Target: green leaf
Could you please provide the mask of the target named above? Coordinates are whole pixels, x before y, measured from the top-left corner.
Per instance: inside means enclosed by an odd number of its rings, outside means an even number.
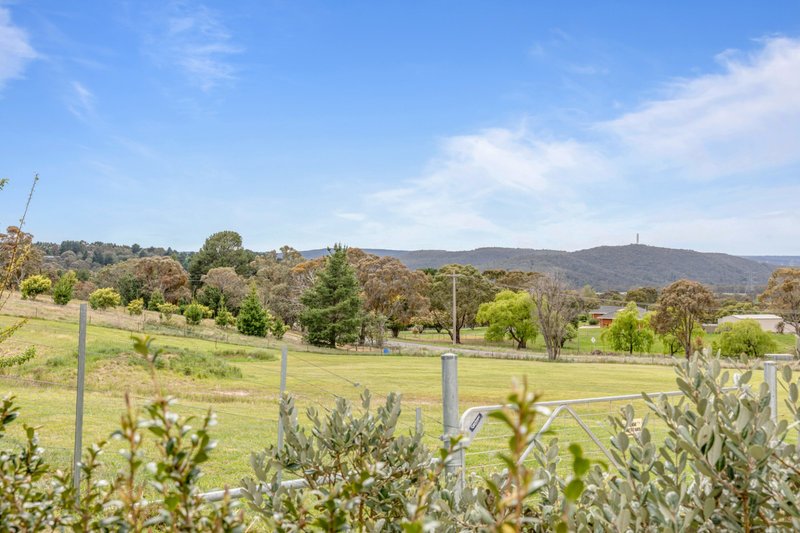
[[[580,497],[584,490],[584,484],[582,480],[578,479],[574,479],[568,483],[564,490],[564,495],[569,501],[576,502]]]
[[[583,456],[582,449],[580,445],[576,443],[573,443],[569,445],[568,449],[571,454],[576,458],[580,458]]]
[[[576,457],[573,463],[573,471],[577,477],[581,477],[587,473],[590,467],[591,462],[587,459],[579,457]]]

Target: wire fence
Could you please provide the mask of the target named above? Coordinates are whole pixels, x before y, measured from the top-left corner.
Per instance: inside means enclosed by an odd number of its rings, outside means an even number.
[[[252,475],[250,455],[277,443],[280,397],[280,363],[277,359],[251,365],[258,372],[226,381],[222,386],[215,380],[187,380],[165,391],[177,399],[173,407],[178,414],[202,418],[210,409],[216,414],[217,424],[212,433],[219,443],[204,469],[206,475],[201,483],[204,489],[239,486],[242,478]],[[28,375],[0,374],[0,395],[14,394],[21,409],[20,422],[40,427],[39,439],[49,461],[56,469],[67,470],[71,469],[75,422],[76,386],[74,379],[56,381]],[[359,410],[362,392],[370,388],[372,410],[387,401],[387,395],[376,392],[380,384],[359,380],[357,372],[340,373],[301,354],[289,352],[286,392],[293,397],[300,425],[308,425],[307,410],[311,408],[324,415],[341,397],[349,401]],[[125,408],[126,394],[138,408],[153,397],[154,389],[151,382],[132,383],[128,380],[116,380],[108,375],[110,364],[94,369],[98,376],[90,368],[86,375],[83,439],[84,447],[109,438],[118,425]],[[420,423],[424,428],[423,440],[431,449],[440,446],[441,420],[435,414],[439,407],[429,402],[405,398],[402,402],[402,411],[397,431],[412,434]],[[123,458],[117,453],[120,443],[109,441],[101,474],[108,477],[124,466]],[[6,442],[16,446],[24,444],[25,437],[22,423],[14,423],[5,437]],[[145,446],[145,459],[155,461],[157,449]],[[107,354],[89,351],[86,359],[101,358]],[[59,348],[43,341],[32,344],[53,349]],[[131,367],[116,369],[120,372],[131,372]]]
[[[646,426],[653,443],[663,443],[670,432],[665,422],[653,414],[641,394],[545,402],[537,404],[550,410],[550,416],[540,416],[536,423],[537,441],[545,451],[555,438],[559,444],[558,469],[561,474],[566,474],[571,467],[569,445],[574,443],[580,445],[585,457],[607,464],[609,468],[614,467],[614,460],[609,452],[611,439],[623,431],[632,439]],[[485,406],[469,409],[462,415],[461,430],[466,436],[463,453],[463,466],[466,473],[474,472],[483,473],[505,468],[505,464],[498,460],[498,454],[508,451],[508,443],[511,433],[507,425],[487,415],[503,406]],[[764,380],[768,385],[771,397],[770,408],[775,419],[789,416],[788,409],[780,400],[782,390],[777,379],[777,361],[764,363]],[[654,401],[665,399],[674,405],[684,400],[685,396],[681,391],[653,392],[647,395]],[[531,467],[537,464],[536,451],[525,456],[524,462]],[[760,380],[756,378],[750,386],[757,388]],[[726,387],[724,391],[733,391],[736,387]],[[776,360],[782,360],[781,356],[775,356]],[[619,421],[615,426],[613,419]]]
[[[649,411],[642,397],[635,398],[625,397],[620,399],[612,399],[600,401],[591,398],[567,403],[547,402],[541,405],[558,414],[547,424],[549,419],[543,415],[537,418],[536,431],[541,433],[538,437],[539,442],[546,448],[553,439],[557,439],[559,446],[559,469],[563,474],[570,468],[568,446],[574,443],[580,445],[587,458],[609,464],[609,459],[602,447],[609,447],[611,438],[615,436],[620,429],[614,429],[611,418],[624,418],[623,410],[630,405],[634,411],[634,419],[628,431],[632,434],[640,429],[645,424],[655,442],[662,442],[667,434],[667,429],[663,422],[655,417],[646,416]],[[476,437],[470,440],[465,452],[465,471],[470,472],[485,472],[505,467],[497,458],[499,453],[508,451],[509,429],[501,422],[483,414],[485,421]],[[535,455],[531,452],[526,458],[525,463],[532,466],[536,463]],[[669,393],[670,400],[676,402],[680,400],[680,393]],[[580,422],[573,417],[572,412],[579,418]]]

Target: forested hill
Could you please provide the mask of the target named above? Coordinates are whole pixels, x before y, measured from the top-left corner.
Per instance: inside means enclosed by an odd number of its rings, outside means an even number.
[[[597,290],[625,290],[637,286],[662,286],[682,278],[692,279],[727,290],[744,290],[750,286],[764,285],[775,266],[753,260],[721,253],[705,253],[688,250],[664,248],[642,245],[603,246],[572,252],[510,248],[483,248],[467,251],[424,250],[406,251],[375,249],[365,249],[369,254],[395,256],[411,269],[431,267],[436,268],[449,263],[470,264],[481,270],[498,269],[550,272],[561,271],[570,283],[577,287],[589,284]],[[309,259],[326,254],[327,250],[311,250],[300,252]]]

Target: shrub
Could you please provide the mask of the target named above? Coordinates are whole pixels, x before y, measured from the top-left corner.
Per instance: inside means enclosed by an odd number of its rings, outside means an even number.
[[[68,271],[62,275],[54,285],[52,291],[53,302],[59,305],[65,305],[73,299],[74,291],[76,285],[78,281],[78,277],[74,271]]]
[[[200,324],[202,320],[205,316],[207,308],[199,303],[194,302],[189,305],[183,310],[183,314],[186,320],[186,323],[190,325],[196,325]]]
[[[194,417],[183,417],[172,410],[174,399],[162,396],[153,371],[155,398],[140,409],[134,407],[129,396],[125,395],[126,409],[113,436],[122,443],[123,466],[111,480],[99,479],[100,458],[107,441],[96,442],[84,450],[79,469],[82,480],[79,499],[71,477],[51,468],[46,462],[35,428],[24,425],[25,441],[21,450],[0,450],[0,521],[3,531],[200,531],[242,532],[243,516],[226,495],[220,503],[205,502],[201,497],[198,482],[202,476],[200,466],[207,461],[216,444],[211,438],[210,429],[216,421],[211,410],[197,423]],[[0,405],[0,439],[6,434],[7,428],[20,414],[12,396],[6,396]],[[135,339],[135,349],[151,367],[160,353],[150,351],[150,338]],[[156,501],[146,501],[143,488],[146,482],[157,492]],[[144,449],[153,450],[152,461],[145,466]]]
[[[380,531],[380,524],[391,525],[391,530],[399,530],[399,524],[407,515],[407,504],[414,500],[405,498],[427,479],[432,460],[431,452],[422,442],[422,432],[403,435],[395,430],[400,412],[400,397],[391,393],[384,404],[370,411],[371,399],[369,391],[362,393],[361,412],[355,413],[351,404],[343,398],[338,398],[334,409],[321,417],[314,408],[307,410],[314,427],[307,431],[296,423],[294,402],[291,398],[281,404],[281,419],[285,428],[284,449],[272,446],[252,459],[256,479],[246,479],[244,485],[249,506],[266,522],[268,530],[291,531],[293,525],[308,524],[308,529],[349,530],[348,525],[366,526],[353,530]],[[279,491],[275,475],[283,470],[308,481],[317,490]],[[276,498],[263,498],[258,492],[258,484],[264,484]],[[334,528],[326,528],[324,524],[340,524]]]
[[[92,309],[99,310],[103,310],[121,305],[121,297],[118,292],[111,288],[100,288],[91,293],[89,297],[89,304]]]
[[[129,302],[126,308],[128,312],[131,316],[138,316],[142,315],[144,308],[144,300],[140,297]]]
[[[588,320],[588,324],[593,326],[598,324],[599,323],[598,319],[594,317],[590,317]]]
[[[173,314],[179,313],[180,308],[176,305],[168,303],[163,303],[158,306],[159,317],[162,321],[166,322],[170,322]]]
[[[176,356],[167,358],[165,367],[173,371],[188,376],[204,379],[213,377],[216,378],[242,378],[242,373],[240,368],[210,355],[195,352],[181,351]]]
[[[280,317],[276,317],[271,321],[270,332],[276,340],[281,340],[284,336],[286,332],[290,329],[290,326],[284,323]]]
[[[221,327],[225,328],[236,323],[236,320],[232,313],[222,304],[218,309],[217,314],[215,318],[215,324]]]
[[[277,359],[276,353],[262,350],[231,349],[227,350],[221,350],[213,352],[213,355],[220,357],[252,359],[263,361],[272,361]]]
[[[611,418],[610,465],[592,464],[578,445],[570,444],[571,472],[564,477],[558,441],[542,442],[536,436],[537,398],[523,385],[513,392],[505,409],[489,415],[508,430],[507,449],[497,455],[503,470],[485,477],[466,477],[463,490],[442,468],[457,452],[458,442],[434,457],[421,444],[416,431],[405,437],[396,431],[401,407],[393,394],[376,410],[371,410],[369,394],[365,392],[359,414],[346,400],[339,399],[334,409],[322,416],[313,408],[308,409],[309,431],[299,427],[292,398],[282,400],[280,417],[287,435],[283,449],[272,447],[253,458],[255,479],[245,480],[245,499],[271,530],[289,530],[298,524],[324,530],[334,523],[339,530],[430,531],[772,531],[797,530],[800,524],[797,494],[800,490],[800,451],[795,444],[795,426],[800,420],[798,385],[788,365],[782,372],[790,420],[772,420],[768,386],[751,386],[752,371],[744,370],[730,391],[730,373],[722,371],[719,361],[699,355],[676,366],[676,381],[684,396],[678,401],[664,396],[644,397],[649,415],[640,420],[630,405]],[[312,488],[277,488],[281,472],[296,474]],[[656,418],[664,427],[665,435],[656,441],[648,423]],[[523,452],[533,444],[534,450],[528,461],[521,461]],[[274,497],[262,497],[258,487],[265,487]]]
[[[767,353],[777,350],[777,344],[768,333],[762,330],[760,325],[754,320],[743,320],[733,323],[723,323],[717,330],[719,337],[715,347],[720,350],[721,354],[727,356],[738,356],[743,354],[750,357],[762,357]]]
[[[34,428],[25,425],[26,441],[20,451],[3,450],[0,465],[0,519],[4,531],[142,531],[146,530],[243,532],[243,515],[227,497],[218,503],[205,502],[201,497],[198,482],[202,475],[200,465],[207,461],[215,445],[210,436],[210,427],[216,422],[211,411],[197,423],[194,417],[183,417],[172,411],[173,399],[159,398],[145,405],[143,411],[134,408],[126,395],[127,409],[114,436],[124,443],[125,466],[117,476],[107,481],[98,478],[99,459],[106,445],[104,440],[85,449],[80,468],[83,481],[79,500],[70,477],[51,468],[47,463]],[[151,440],[157,455],[148,468],[152,473],[149,483],[157,490],[159,502],[147,502],[141,489],[146,482],[142,447]],[[4,436],[7,426],[17,418],[18,410],[12,397],[6,396],[0,406],[0,437]]]
[[[51,289],[52,282],[48,277],[41,275],[34,275],[27,278],[22,282],[21,287],[22,298],[25,299],[35,300],[38,295],[45,293]]]
[[[148,303],[148,310],[155,311],[159,311],[159,307],[163,304],[166,303],[162,291],[156,290],[151,293]]]
[[[270,324],[270,317],[267,311],[262,307],[257,295],[254,286],[242,304],[237,319],[237,328],[239,332],[245,335],[263,337],[267,334]]]

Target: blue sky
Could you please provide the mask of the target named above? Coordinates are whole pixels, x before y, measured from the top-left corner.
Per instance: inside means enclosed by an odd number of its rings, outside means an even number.
[[[248,248],[265,251],[287,243],[303,250],[341,242],[360,247],[466,249],[487,245],[571,250],[633,241],[637,232],[646,244],[743,254],[799,254],[800,243],[800,5],[796,2],[308,2],[304,1],[174,2],[0,2],[0,174],[12,182],[0,196],[0,224],[14,223],[34,171],[42,175],[27,227],[40,240],[84,239],[196,249],[210,233],[224,229],[240,231]]]

